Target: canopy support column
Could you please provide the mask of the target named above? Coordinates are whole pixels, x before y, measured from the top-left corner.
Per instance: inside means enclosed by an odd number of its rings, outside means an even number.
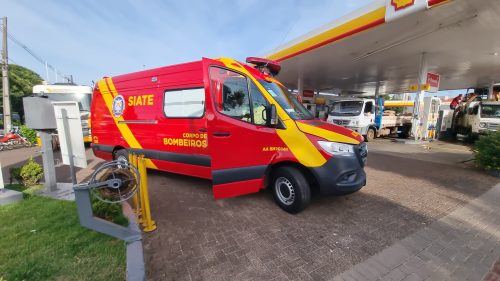
[[[418,88],[417,92],[415,96],[415,100],[413,112],[412,128],[412,132],[415,141],[423,138],[422,134],[423,130],[421,122],[423,118],[423,106],[422,106],[424,98],[425,92],[423,86],[426,82],[427,75],[428,69],[427,58],[426,53],[422,53],[419,73],[418,84]]]
[[[494,89],[495,81],[492,81],[489,88],[488,95],[488,100],[495,100],[494,91],[493,91]]]
[[[303,95],[303,89],[304,91],[303,85],[303,81],[301,77],[299,77],[297,82],[298,94],[302,99]]]

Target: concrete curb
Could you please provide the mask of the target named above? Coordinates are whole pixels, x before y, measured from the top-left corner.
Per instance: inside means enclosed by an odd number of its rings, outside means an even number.
[[[0,205],[5,205],[23,200],[23,193],[16,191],[8,189],[2,188],[0,188]]]
[[[146,280],[145,269],[144,256],[143,251],[142,239],[131,242],[126,242],[126,265],[127,263],[126,272],[126,281],[142,281]],[[122,208],[123,214],[128,218],[129,222],[128,228],[134,231],[140,232],[139,226],[137,222],[137,218],[131,207],[127,202],[122,202]]]

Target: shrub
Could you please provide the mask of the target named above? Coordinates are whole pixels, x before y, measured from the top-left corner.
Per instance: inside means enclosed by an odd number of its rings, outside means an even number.
[[[478,166],[485,169],[497,171],[500,170],[500,132],[495,132],[484,136],[480,136],[480,137],[476,142],[473,150],[475,154],[475,161]]]
[[[43,176],[43,170],[41,166],[32,159],[34,158],[30,158],[30,159],[27,164],[26,164],[21,168],[20,175],[22,178],[22,182],[25,186],[29,187],[37,184],[39,181]]]
[[[109,203],[103,202],[92,196],[92,207],[94,215],[95,216],[120,225],[127,227],[128,225],[128,219],[123,215],[122,210],[121,204],[113,203]]]
[[[20,167],[16,167],[14,168],[10,168],[10,184],[14,183],[13,182],[13,180],[15,180],[19,183],[21,183],[22,182],[21,171],[22,168]]]
[[[32,144],[36,144],[36,131],[30,128],[25,125],[22,125],[20,128],[20,134],[29,140]]]

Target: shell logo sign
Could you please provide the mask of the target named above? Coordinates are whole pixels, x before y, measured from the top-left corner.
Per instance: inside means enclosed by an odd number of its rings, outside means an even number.
[[[407,7],[412,6],[415,4],[415,0],[391,0],[391,4],[395,9],[397,11],[403,9]]]
[[[385,22],[387,23],[398,19],[407,16],[407,15],[424,11],[428,8],[428,0],[386,0],[386,7]]]

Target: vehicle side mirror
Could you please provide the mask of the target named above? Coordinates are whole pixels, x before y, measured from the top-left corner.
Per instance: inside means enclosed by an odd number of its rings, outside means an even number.
[[[275,128],[277,126],[278,122],[276,106],[273,104],[271,104],[267,106],[265,111],[266,115],[265,121],[266,119],[266,126],[269,127]]]

